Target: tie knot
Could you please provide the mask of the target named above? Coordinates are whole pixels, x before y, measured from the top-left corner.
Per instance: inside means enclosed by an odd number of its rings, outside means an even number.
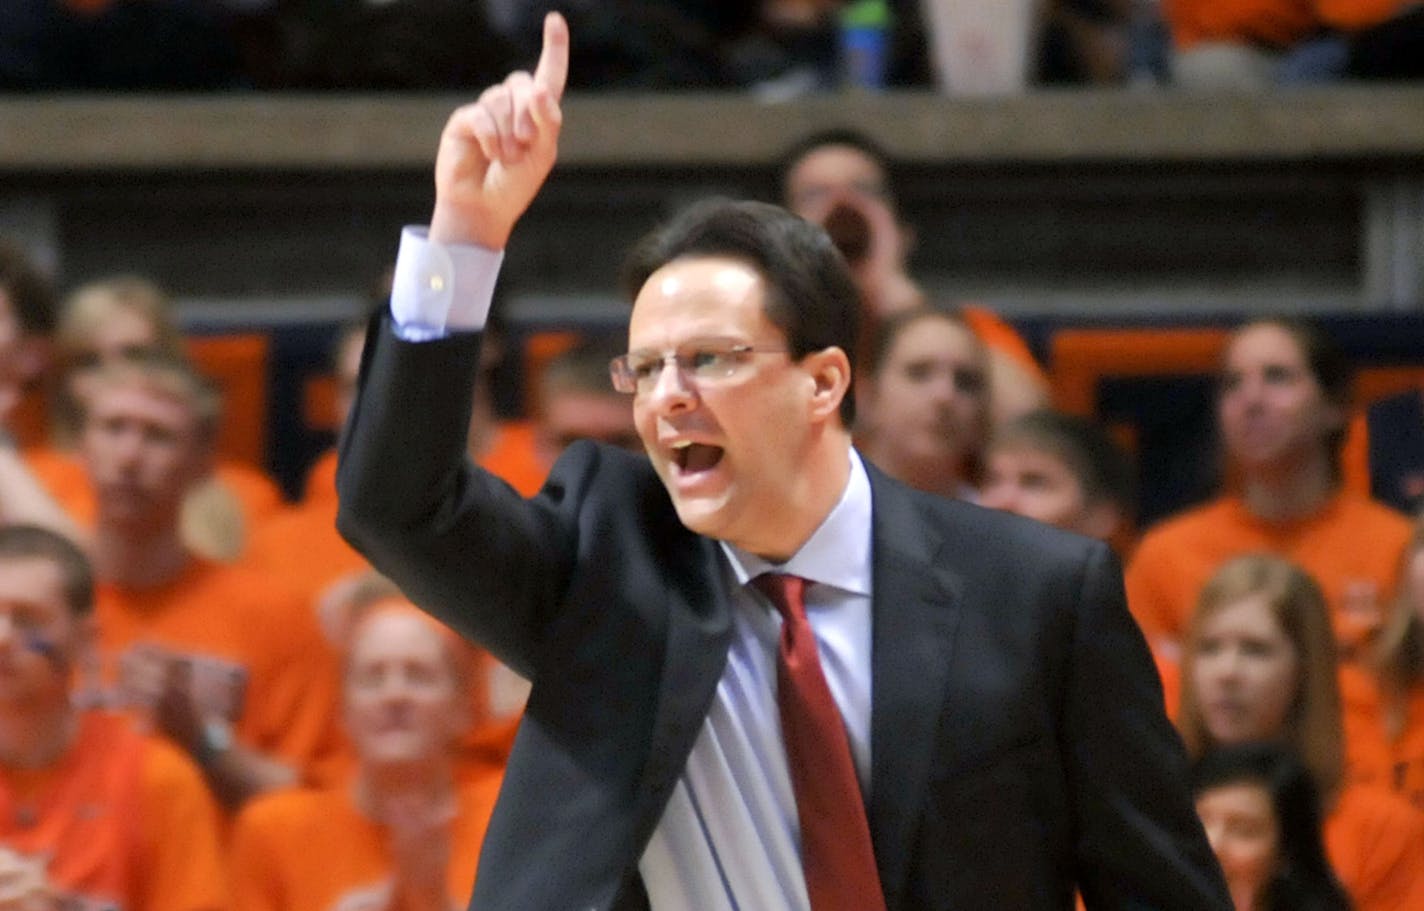
[[[786,620],[793,619],[804,622],[805,615],[804,600],[804,593],[808,580],[799,576],[781,573],[765,573],[753,579],[753,584],[769,599]]]

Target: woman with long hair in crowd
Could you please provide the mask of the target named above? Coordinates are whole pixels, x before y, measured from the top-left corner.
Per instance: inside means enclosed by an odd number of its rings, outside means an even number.
[[[1275,742],[1293,751],[1308,769],[1321,795],[1324,812],[1323,835],[1330,861],[1359,911],[1424,907],[1424,816],[1389,791],[1347,781],[1335,646],[1323,594],[1302,569],[1277,556],[1256,554],[1230,560],[1206,583],[1190,621],[1182,664],[1179,728],[1189,753],[1196,759],[1218,748],[1256,742]]]
[[[1362,658],[1379,628],[1384,603],[1394,588],[1399,558],[1411,531],[1406,518],[1342,486],[1341,455],[1351,394],[1351,367],[1341,352],[1317,328],[1295,319],[1271,318],[1252,321],[1232,332],[1223,355],[1216,415],[1228,482],[1218,498],[1162,522],[1144,535],[1125,572],[1129,607],[1157,653],[1175,658],[1192,608],[1207,579],[1228,559],[1247,553],[1276,553],[1303,567],[1324,591],[1337,639],[1348,658]]]
[[[1349,911],[1351,904],[1327,859],[1321,837],[1321,812],[1318,792],[1308,771],[1291,750],[1275,744],[1257,743],[1214,749],[1194,764],[1192,782],[1197,811],[1225,875],[1236,911]]]

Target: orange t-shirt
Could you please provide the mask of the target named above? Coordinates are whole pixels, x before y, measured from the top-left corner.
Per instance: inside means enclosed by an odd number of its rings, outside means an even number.
[[[307,602],[265,574],[244,567],[219,564],[194,558],[174,580],[152,589],[136,590],[102,582],[96,591],[96,616],[99,633],[99,667],[86,669],[79,696],[88,704],[125,707],[130,703],[121,681],[125,658],[151,648],[190,660],[195,694],[203,710],[232,722],[235,738],[246,746],[290,764],[302,775],[334,749],[338,677],[335,653],[320,633]]]
[[[1177,661],[1154,651],[1153,658],[1163,689],[1165,708],[1168,717],[1175,723],[1179,712],[1181,693],[1181,680],[1180,667]]]
[[[1311,517],[1285,523],[1267,523],[1250,514],[1238,497],[1226,496],[1162,522],[1144,535],[1126,569],[1125,580],[1129,607],[1155,650],[1175,658],[1200,590],[1222,564],[1237,556],[1261,552],[1277,554],[1298,564],[1318,582],[1329,604],[1337,637],[1345,646],[1358,646],[1381,622],[1380,611],[1394,589],[1402,554],[1411,534],[1411,523],[1402,515],[1350,492],[1341,492]]]
[[[317,500],[336,502],[337,497],[336,488],[336,478],[338,455],[335,449],[330,449],[320,455],[312,464],[308,470],[299,505],[309,505]]]
[[[1341,456],[1342,481],[1344,488],[1365,497],[1371,496],[1372,491],[1369,461],[1369,436],[1367,415],[1360,413],[1353,416],[1348,425],[1346,439],[1342,447]]]
[[[1352,900],[1355,911],[1415,911],[1424,907],[1424,817],[1404,800],[1386,790],[1347,783],[1324,822],[1323,833],[1327,856],[1336,874]]]
[[[1346,766],[1349,780],[1395,791],[1424,813],[1424,684],[1418,684],[1409,692],[1404,708],[1404,725],[1398,737],[1391,737],[1385,725],[1386,703],[1377,679],[1369,672],[1360,668],[1345,666],[1341,670],[1341,695],[1346,747]]]
[[[386,831],[359,811],[346,788],[313,791],[295,790],[264,796],[244,810],[237,822],[232,849],[233,911],[334,911],[360,896],[379,895],[392,873]],[[453,906],[465,908],[472,892],[479,852],[499,788],[500,776],[488,775],[476,782],[467,782],[459,788],[457,813],[452,825],[447,884]]]
[[[1283,48],[1290,46],[1314,33],[1321,26],[1314,0],[1163,0],[1163,15],[1170,29],[1175,45],[1182,50],[1203,42],[1219,42]]]
[[[535,427],[530,420],[500,422],[495,429],[495,433],[477,460],[479,465],[508,483],[523,496],[531,497],[542,487],[551,466],[545,464],[539,455]]]
[[[526,498],[536,494],[547,476],[548,466],[543,465],[538,455],[534,425],[528,421],[505,421],[497,424],[489,446],[477,461],[480,466],[505,480]],[[309,469],[303,488],[301,505],[329,500],[335,514],[337,457],[335,450],[328,450],[316,459]]]
[[[48,855],[47,877],[81,908],[113,908],[122,911],[213,911],[227,907],[218,841],[218,812],[198,770],[171,745],[136,734],[125,719],[100,713],[84,713],[76,741],[54,766],[41,770],[0,769],[0,844],[23,855]]]
[[[334,484],[335,453],[327,453],[315,464],[309,476],[306,499],[300,504],[260,526],[250,543],[246,564],[270,575],[302,593],[315,617],[317,606],[333,585],[370,568],[363,558],[343,540],[335,528],[337,505],[334,486],[328,489],[316,486],[317,482]],[[495,660],[482,650],[470,645],[475,653],[471,698],[473,720],[463,740],[459,769],[461,778],[482,775],[491,769],[502,769],[510,751],[518,718],[497,718],[489,703],[487,679],[494,669]],[[340,734],[335,747],[315,772],[317,783],[330,786],[344,780],[356,761],[348,739]]]
[[[272,575],[284,584],[302,594],[313,607],[330,585],[348,576],[367,572],[370,568],[364,558],[346,543],[335,528],[337,505],[333,497],[313,499],[269,519],[253,530],[243,560],[246,565]]]

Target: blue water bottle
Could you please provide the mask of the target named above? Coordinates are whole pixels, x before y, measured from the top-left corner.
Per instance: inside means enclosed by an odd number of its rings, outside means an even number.
[[[841,15],[841,47],[844,83],[849,87],[874,91],[885,88],[888,65],[892,16],[887,0],[855,0],[845,7]]]

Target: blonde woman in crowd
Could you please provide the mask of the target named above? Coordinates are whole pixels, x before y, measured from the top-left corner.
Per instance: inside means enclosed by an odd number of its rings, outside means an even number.
[[[1269,555],[1246,555],[1227,562],[1205,585],[1190,621],[1183,657],[1179,728],[1189,753],[1198,758],[1217,748],[1257,742],[1276,742],[1291,748],[1309,769],[1322,798],[1325,819],[1323,834],[1329,860],[1359,911],[1392,911],[1424,907],[1424,817],[1389,791],[1347,781],[1334,639],[1321,590],[1303,570],[1281,558]]]

